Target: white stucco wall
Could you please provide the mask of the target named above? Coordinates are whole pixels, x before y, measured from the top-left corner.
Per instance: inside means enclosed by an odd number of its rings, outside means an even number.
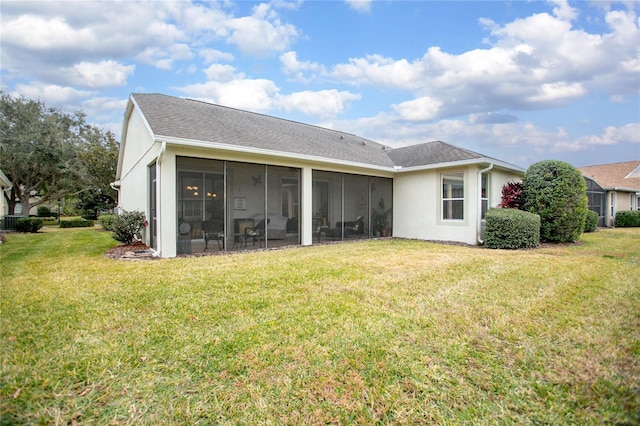
[[[127,212],[136,210],[144,212],[146,217],[149,218],[149,185],[148,166],[154,162],[160,150],[160,144],[154,142],[150,132],[136,108],[129,117],[126,137],[121,144],[124,150],[122,160],[120,178],[119,207]],[[148,235],[144,235],[145,243],[150,244]]]
[[[471,244],[477,244],[477,229],[479,210],[478,172],[483,168],[477,165],[472,165],[466,167],[428,170],[406,173],[399,173],[394,179],[394,236],[404,238],[414,238],[428,240],[436,240],[455,241]],[[465,189],[464,212],[464,219],[457,221],[441,220],[441,173],[463,172]],[[509,182],[521,180],[521,175],[493,168],[490,172],[489,191],[489,207],[496,207],[500,204],[502,186]]]

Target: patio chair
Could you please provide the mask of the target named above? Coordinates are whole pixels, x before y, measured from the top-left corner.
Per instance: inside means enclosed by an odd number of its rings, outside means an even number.
[[[245,244],[245,248],[247,244],[247,241],[252,240],[254,247],[257,240],[261,249],[262,243],[265,237],[265,219],[259,221],[255,227],[251,228],[245,228],[244,238]],[[266,222],[267,226],[271,221],[267,217]]]
[[[205,246],[204,251],[208,250],[208,241],[216,241],[220,250],[223,250],[224,244],[224,237],[223,222],[216,220],[211,220],[207,221],[203,221],[202,226],[204,236]]]

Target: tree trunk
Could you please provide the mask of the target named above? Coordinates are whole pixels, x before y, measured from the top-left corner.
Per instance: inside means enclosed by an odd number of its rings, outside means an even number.
[[[15,215],[15,209],[17,202],[16,200],[17,198],[16,190],[15,185],[11,188],[10,195],[8,202],[8,214],[11,215]]]

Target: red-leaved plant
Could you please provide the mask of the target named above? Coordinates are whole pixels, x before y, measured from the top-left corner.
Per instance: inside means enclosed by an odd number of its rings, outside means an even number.
[[[523,201],[523,186],[521,182],[511,182],[503,186],[502,191],[502,200],[500,206],[503,208],[522,209]]]

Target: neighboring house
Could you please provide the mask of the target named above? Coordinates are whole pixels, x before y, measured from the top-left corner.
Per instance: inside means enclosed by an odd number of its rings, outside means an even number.
[[[615,214],[619,211],[640,210],[640,160],[582,167],[578,168],[585,178],[587,185],[587,194],[589,201],[589,209],[598,213],[600,217],[599,226],[614,226]]]
[[[142,238],[162,257],[207,250],[211,251],[296,244],[310,245],[325,241],[371,237],[386,228],[390,236],[428,240],[445,240],[476,244],[481,240],[482,217],[486,209],[500,204],[503,184],[523,178],[524,170],[517,166],[439,141],[395,149],[355,135],[208,103],[158,94],[132,94],[126,108],[115,186],[119,191],[119,208],[144,211],[150,223]],[[386,225],[378,220],[383,211],[387,219]]]
[[[4,217],[8,215],[8,202],[10,195],[10,191],[12,187],[12,184],[8,177],[0,170],[0,227],[4,227]]]

